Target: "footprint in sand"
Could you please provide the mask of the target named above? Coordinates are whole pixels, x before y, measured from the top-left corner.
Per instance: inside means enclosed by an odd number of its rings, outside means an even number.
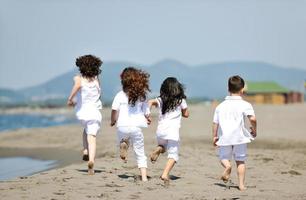
[[[281,174],[285,174],[296,175],[303,175],[299,172],[294,170],[288,170],[290,171],[285,172],[287,171],[283,172],[281,172]]]
[[[105,187],[125,187],[122,185],[120,185],[113,183],[109,184],[105,184]]]
[[[65,193],[63,192],[55,192],[52,194],[59,195],[65,195]]]
[[[133,195],[130,195],[129,199],[140,199],[140,196],[138,195],[131,194]]]
[[[264,157],[263,159],[262,157],[263,162],[266,163],[270,161],[273,161],[275,159],[271,158]]]

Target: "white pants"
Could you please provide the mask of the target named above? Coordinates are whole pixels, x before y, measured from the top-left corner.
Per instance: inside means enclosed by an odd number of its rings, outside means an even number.
[[[117,129],[118,143],[119,145],[123,138],[124,139],[128,139],[131,146],[132,144],[134,152],[136,159],[136,163],[137,161],[138,168],[147,168],[147,158],[145,154],[144,147],[144,139],[143,134],[140,128],[138,127],[118,127]]]
[[[172,140],[168,140],[160,138],[157,138],[158,145],[160,145],[167,149],[166,150],[168,154],[168,159],[171,158],[175,160],[177,162],[179,159],[179,141]]]
[[[231,160],[234,156],[234,160],[237,161],[245,161],[247,157],[247,144],[241,144],[237,145],[221,146],[219,146],[219,159],[222,160]]]

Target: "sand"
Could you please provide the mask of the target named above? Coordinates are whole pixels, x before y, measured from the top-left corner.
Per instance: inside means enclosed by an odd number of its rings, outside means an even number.
[[[242,192],[237,189],[237,180],[236,169],[233,170],[231,178],[232,183],[226,186],[219,178],[222,172],[222,168],[216,155],[216,150],[211,144],[211,124],[213,112],[213,107],[199,104],[190,106],[191,118],[183,120],[181,131],[181,143],[180,160],[171,173],[170,187],[165,187],[159,178],[166,161],[166,155],[162,155],[155,164],[148,163],[148,174],[151,180],[145,184],[138,180],[138,171],[131,149],[129,152],[128,163],[123,163],[119,158],[116,142],[116,129],[109,126],[110,120],[110,109],[103,110],[103,124],[102,133],[98,135],[97,158],[95,166],[96,172],[94,176],[87,176],[86,163],[81,161],[81,127],[77,125],[72,125],[44,128],[24,129],[0,133],[0,157],[7,156],[29,156],[41,159],[56,159],[60,161],[60,167],[30,176],[17,178],[7,181],[0,182],[0,199],[136,199],[255,199],[306,199],[305,181],[306,173],[306,104],[300,104],[285,106],[259,105],[254,107],[258,120],[258,138],[249,146],[248,153],[246,182],[247,190]],[[149,128],[144,130],[145,138],[145,148],[147,156],[153,150],[156,144],[155,140],[156,112],[153,116],[153,123]]]

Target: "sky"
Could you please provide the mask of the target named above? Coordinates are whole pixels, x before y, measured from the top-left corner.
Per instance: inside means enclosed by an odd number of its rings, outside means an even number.
[[[297,68],[306,70],[306,0],[300,0],[166,0],[131,0],[127,1],[113,0],[0,0],[0,88],[19,89],[39,84],[73,69],[75,58],[85,54],[93,54],[102,58],[103,62],[118,61],[126,61],[149,66],[164,59],[174,59],[192,66],[204,64],[233,61],[262,61],[288,68]]]

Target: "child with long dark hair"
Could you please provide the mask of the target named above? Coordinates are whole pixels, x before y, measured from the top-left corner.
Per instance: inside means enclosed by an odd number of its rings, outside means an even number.
[[[181,123],[181,117],[189,118],[189,112],[187,108],[186,97],[184,93],[184,87],[176,78],[172,77],[167,77],[163,82],[160,89],[160,96],[157,98],[149,101],[149,107],[155,106],[155,107],[159,108],[159,117],[157,130],[156,132],[158,145],[150,156],[152,164],[155,162],[161,153],[168,152],[168,160],[163,172],[160,178],[166,183],[164,184],[169,184],[169,174],[175,164],[179,159],[179,143],[180,139],[179,135],[179,131]]]
[[[141,173],[142,181],[147,181],[147,157],[145,156],[144,145],[144,139],[143,134],[141,128],[146,127],[149,122],[149,112],[147,102],[147,93],[150,91],[149,86],[149,74],[141,70],[137,69],[133,67],[128,67],[123,70],[121,77],[122,91],[118,92],[113,101],[112,105],[111,122],[111,126],[117,125],[117,133],[121,160],[127,161],[128,148],[132,144],[135,155],[138,167]]]
[[[93,176],[94,172],[94,165],[96,150],[96,136],[100,129],[101,123],[102,118],[100,110],[102,109],[102,104],[100,100],[101,91],[98,76],[101,72],[101,68],[102,62],[99,58],[92,55],[84,55],[76,59],[76,65],[79,69],[80,73],[81,74],[74,77],[74,85],[71,92],[67,102],[68,106],[75,106],[76,114],[77,119],[80,121],[84,128],[83,135],[83,160],[88,162],[88,174]],[[76,102],[73,100],[76,95]]]

